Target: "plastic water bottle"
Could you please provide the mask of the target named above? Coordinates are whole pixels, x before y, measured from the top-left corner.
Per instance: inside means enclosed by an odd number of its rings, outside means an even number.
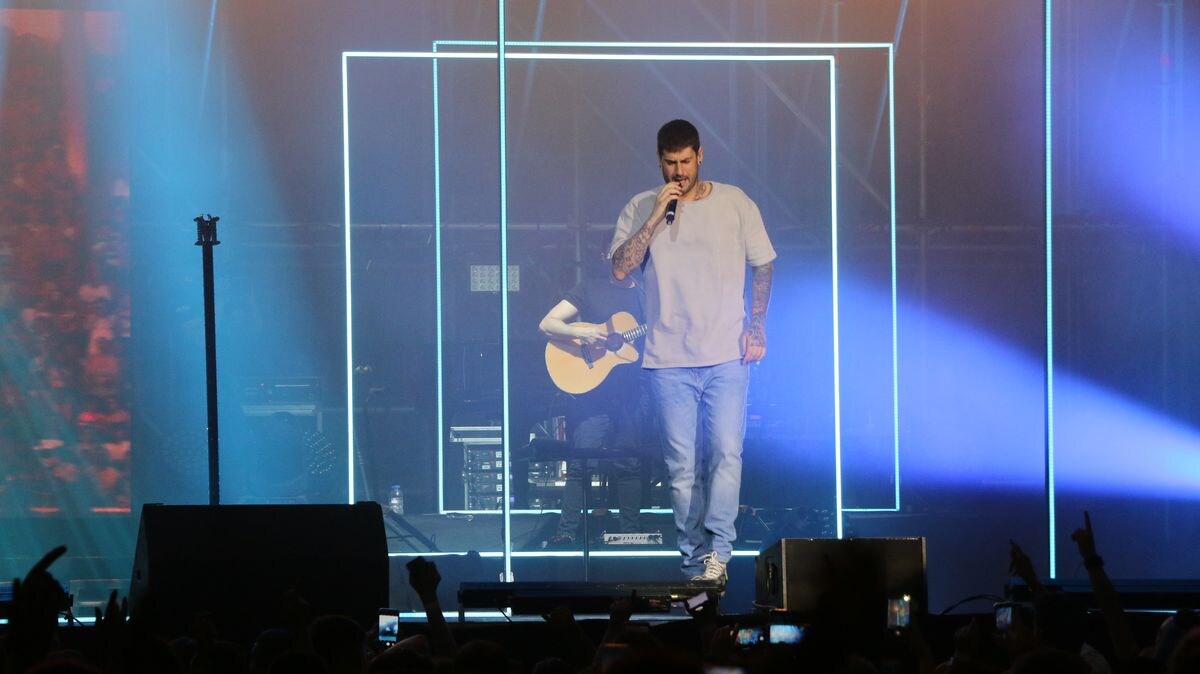
[[[391,485],[388,503],[389,508],[395,515],[404,515],[404,496],[400,485]]]

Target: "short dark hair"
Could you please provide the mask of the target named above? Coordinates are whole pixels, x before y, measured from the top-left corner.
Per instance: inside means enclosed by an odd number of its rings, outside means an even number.
[[[665,123],[658,131],[657,140],[658,155],[661,156],[665,152],[679,151],[689,147],[698,152],[700,148],[700,141],[699,134],[695,126],[686,120],[676,119]]]

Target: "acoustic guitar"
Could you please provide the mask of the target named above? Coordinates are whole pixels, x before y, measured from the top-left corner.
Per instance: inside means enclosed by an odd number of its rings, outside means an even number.
[[[648,327],[644,324],[639,325],[634,317],[628,312],[617,312],[604,325],[608,332],[608,336],[604,343],[584,344],[578,339],[549,340],[545,349],[545,359],[548,373],[557,387],[566,393],[579,394],[587,392],[599,386],[616,366],[632,363],[638,361],[639,353],[632,342],[646,334]],[[584,322],[574,322],[571,326],[582,327],[598,327],[598,325]]]

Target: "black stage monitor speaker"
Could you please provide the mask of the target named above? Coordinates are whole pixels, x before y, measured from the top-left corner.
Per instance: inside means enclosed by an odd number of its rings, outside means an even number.
[[[312,616],[334,613],[351,616],[367,629],[375,623],[378,609],[388,605],[388,553],[381,509],[377,502],[351,505],[269,505],[181,506],[146,504],[142,511],[130,587],[130,613],[133,618],[147,621],[156,631],[172,636],[190,635],[195,615],[208,612],[225,639],[253,639],[262,628],[285,625],[284,596],[291,589],[307,602]]]
[[[911,598],[911,611],[923,613],[927,608],[925,538],[858,538],[854,539],[782,539],[758,555],[756,574],[756,603],[759,608],[776,609],[814,617],[860,614],[881,622],[886,618],[889,600],[898,599],[906,595]]]

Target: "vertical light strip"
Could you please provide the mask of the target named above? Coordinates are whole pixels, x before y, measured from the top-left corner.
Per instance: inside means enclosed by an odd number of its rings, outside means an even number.
[[[828,59],[829,67],[830,142],[831,236],[833,355],[833,385],[835,452],[835,485],[836,535],[839,540],[843,537],[843,516],[842,451],[840,386],[840,348],[839,303],[838,226],[837,155],[836,63],[834,57]]]
[[[891,303],[892,361],[893,432],[894,507],[898,512],[900,508],[901,475],[900,470],[899,393],[898,378],[898,332],[897,227],[896,200],[894,73],[894,44],[888,47],[888,92],[890,228]]]
[[[1045,114],[1044,145],[1045,162],[1044,175],[1046,286],[1046,365],[1045,369],[1046,425],[1045,447],[1046,463],[1045,471],[1047,502],[1048,530],[1049,578],[1056,579],[1056,510],[1055,477],[1053,361],[1054,357],[1053,326],[1053,295],[1052,158],[1052,24],[1053,0],[1045,0],[1044,11],[1044,99]]]
[[[898,309],[896,201],[894,85],[894,65],[895,43],[887,44],[887,99],[889,160],[889,223],[891,298],[891,352],[892,372],[891,387],[893,407],[892,416],[893,442],[893,474],[894,484],[893,503],[892,507],[842,508],[840,512],[898,512],[900,508],[900,460],[898,369]]]
[[[503,488],[502,509],[503,515],[504,581],[513,582],[512,565],[510,482],[510,430],[508,308],[507,204],[507,189],[506,104],[506,61],[505,0],[498,0],[497,53],[499,102],[498,106],[499,148],[499,199],[501,331],[502,385],[502,441]]]
[[[198,109],[203,111],[206,105],[209,76],[218,8],[218,0],[211,0],[209,20],[201,78],[201,88]]]
[[[352,306],[351,227],[350,159],[348,92],[348,55],[343,52],[342,59],[343,166],[344,214],[344,239],[346,343],[347,413],[347,471],[348,503],[352,505],[355,501],[354,466],[355,448],[354,384]]]
[[[434,170],[434,232],[435,254],[435,335],[436,423],[437,478],[438,512],[445,513],[444,494],[445,481],[444,474],[444,448],[446,430],[444,412],[444,388],[443,373],[444,367],[442,281],[442,241],[440,145],[439,85],[438,60],[435,56],[432,60],[433,136]],[[436,52],[439,46],[435,40],[431,50]]]

